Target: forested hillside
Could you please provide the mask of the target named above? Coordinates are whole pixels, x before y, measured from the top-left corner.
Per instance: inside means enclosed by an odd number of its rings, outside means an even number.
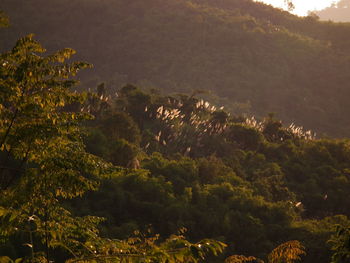
[[[40,41],[52,51],[69,46],[79,51],[79,59],[92,63],[95,67],[84,75],[85,86],[94,87],[100,82],[107,82],[111,93],[126,83],[133,83],[146,87],[155,87],[167,92],[191,92],[195,90],[204,90],[212,92],[211,101],[224,105],[232,112],[252,114],[258,117],[264,117],[270,112],[274,112],[287,123],[295,123],[315,131],[320,135],[325,133],[331,136],[341,137],[349,135],[349,108],[346,101],[349,96],[349,58],[350,26],[317,21],[314,17],[299,18],[290,14],[263,4],[247,0],[223,0],[219,1],[203,0],[130,1],[120,0],[112,1],[82,0],[70,1],[54,0],[50,1],[38,0],[25,1],[21,0],[3,0],[1,6],[11,18],[12,26],[1,33],[3,49],[11,47],[18,38],[28,33],[35,33]]]
[[[198,98],[184,95],[176,97],[162,96],[156,93],[147,93],[134,86],[125,86],[118,92],[118,96],[107,106],[102,84],[90,108],[98,118],[87,124],[89,133],[85,139],[88,150],[119,166],[142,169],[103,183],[101,192],[90,195],[73,207],[106,216],[109,220],[104,229],[106,234],[126,237],[135,229],[140,229],[149,224],[159,233],[165,236],[176,231],[180,227],[187,227],[189,238],[195,240],[207,237],[217,239],[229,244],[225,251],[225,256],[233,254],[253,255],[264,259],[269,251],[281,243],[295,239],[301,241],[307,249],[303,262],[329,262],[332,243],[326,243],[335,229],[335,225],[349,226],[349,193],[350,145],[348,140],[315,140],[312,134],[294,126],[286,127],[271,115],[262,122],[233,116]],[[219,257],[216,262],[224,262]]]
[[[348,103],[350,25],[318,21],[315,17],[299,18],[263,4],[240,0],[148,0],[140,1],[74,0],[28,1],[2,0],[0,8],[0,27],[7,26],[8,21],[2,10],[10,16],[10,27],[0,29],[1,42],[0,65],[0,263],[115,263],[277,263],[314,262],[347,263],[350,259],[350,138],[317,137],[314,132],[290,122],[300,123],[309,128],[335,136],[349,136]],[[18,35],[36,33],[23,37]]]

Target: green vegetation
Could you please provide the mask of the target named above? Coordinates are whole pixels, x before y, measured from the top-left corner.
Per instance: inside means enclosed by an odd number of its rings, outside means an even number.
[[[70,41],[70,36],[79,39],[83,55],[95,62],[97,68],[93,72],[89,64],[69,60],[75,51],[66,49],[47,55],[45,49],[30,35],[19,39],[11,50],[0,54],[0,263],[37,262],[129,262],[134,263],[231,262],[324,262],[341,263],[349,261],[350,193],[350,139],[317,138],[314,133],[292,124],[286,127],[273,113],[265,114],[267,110],[279,110],[286,121],[298,115],[305,124],[336,135],[346,135],[348,131],[346,103],[348,50],[346,35],[349,26],[319,22],[311,17],[302,19],[247,0],[197,1],[95,1],[51,1],[32,0],[17,6],[21,10],[35,10],[34,15],[43,18],[45,26],[32,25],[50,44],[49,49]],[[8,38],[2,43],[5,47],[18,32],[27,30],[19,21],[30,20],[30,14],[14,12],[13,28],[1,29]],[[208,101],[216,99],[202,91],[212,85],[218,96],[234,96],[236,101],[227,100],[225,108]],[[82,69],[90,72],[83,76],[92,88],[80,87],[76,74]],[[77,21],[87,14],[91,20],[86,21],[90,39],[86,42],[81,37],[88,33]],[[155,84],[170,90],[194,91],[190,93],[166,94],[154,89]],[[50,20],[54,25],[60,19],[62,31],[51,31]],[[8,18],[0,12],[0,25],[8,26]],[[5,0],[4,6],[11,9],[18,3]],[[123,54],[117,59],[112,57],[114,48]],[[264,117],[247,117],[246,110]],[[140,85],[122,84],[132,80]],[[54,16],[61,10],[64,17]],[[105,31],[111,40],[104,39]],[[97,49],[93,52],[84,45]],[[226,102],[218,97],[215,102]],[[331,83],[334,90],[327,89]]]
[[[271,263],[279,263],[281,262],[292,263],[301,259],[300,256],[301,255],[305,254],[304,247],[297,241],[289,241],[282,244],[277,247],[269,254],[268,258],[268,262]],[[264,263],[264,261],[259,259],[252,256],[248,257],[240,255],[235,255],[228,257],[225,261],[225,263],[238,263],[253,262]]]
[[[91,116],[78,110],[86,95],[73,92],[76,81],[71,79],[79,70],[88,66],[88,64],[79,62],[66,64],[65,60],[70,58],[74,51],[70,49],[66,49],[49,56],[40,55],[45,51],[30,35],[19,40],[12,50],[1,55],[0,81],[1,85],[0,102],[0,185],[1,192],[0,211],[1,262],[48,262],[52,259],[69,262],[105,262],[110,259],[114,262],[196,262],[210,252],[215,255],[225,247],[223,243],[207,239],[192,244],[181,235],[173,236],[159,244],[158,237],[137,237],[124,240],[112,240],[101,238],[97,226],[103,219],[93,216],[76,217],[65,208],[64,201],[79,197],[88,191],[97,190],[99,182],[103,177],[113,177],[121,173],[120,169],[85,151],[81,131],[80,122],[89,120]]]
[[[330,241],[333,245],[332,249],[335,253],[332,256],[332,263],[340,263],[349,261],[350,257],[350,228],[348,227],[338,227],[336,233]]]
[[[109,96],[109,104],[96,114],[97,118],[87,124],[87,136],[85,140],[90,152],[98,153],[105,159],[117,165],[132,168],[142,168],[106,181],[102,183],[100,192],[88,195],[72,207],[106,216],[110,222],[102,225],[105,235],[126,237],[135,230],[151,224],[155,231],[163,236],[173,233],[180,227],[187,227],[189,238],[195,240],[207,237],[222,241],[229,245],[224,255],[252,255],[264,259],[269,251],[281,243],[295,239],[300,240],[307,249],[303,262],[327,261],[331,256],[330,246],[327,241],[335,230],[336,225],[348,226],[349,206],[348,202],[350,145],[348,140],[315,139],[312,134],[294,126],[285,127],[271,115],[262,121],[238,117],[232,117],[226,112],[199,98],[184,95],[172,96],[163,96],[155,92],[146,92],[129,84],[120,90],[117,97]],[[100,102],[94,101],[95,105],[104,104],[106,95],[99,94]],[[120,130],[118,138],[106,126],[106,122],[116,133]],[[134,130],[135,138],[122,130]],[[119,116],[118,121],[113,123],[114,116]],[[124,145],[120,149],[114,145]]]
[[[2,7],[11,18],[12,28],[2,30],[0,48],[4,50],[11,48],[17,39],[30,33],[36,34],[41,42],[51,50],[57,50],[66,47],[71,47],[79,51],[79,58],[93,63],[95,67],[81,76],[85,85],[93,88],[101,82],[107,82],[108,93],[112,94],[127,83],[134,83],[139,86],[157,88],[165,92],[179,92],[190,93],[198,89],[210,92],[210,100],[219,105],[224,105],[231,113],[253,115],[261,118],[274,111],[285,123],[293,123],[313,130],[319,135],[324,133],[333,137],[348,137],[350,128],[348,100],[349,94],[348,84],[350,80],[349,64],[350,28],[349,24],[339,24],[319,21],[314,17],[299,18],[290,14],[250,0],[135,0],[131,2],[126,0],[105,1],[95,0],[47,0],[2,0]]]

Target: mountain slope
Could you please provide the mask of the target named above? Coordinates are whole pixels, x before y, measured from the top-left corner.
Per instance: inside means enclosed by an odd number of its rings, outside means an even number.
[[[12,27],[1,31],[2,49],[8,49],[20,35],[35,33],[40,41],[51,49],[71,47],[77,50],[80,59],[93,63],[95,68],[83,77],[86,86],[94,86],[105,80],[112,93],[124,83],[130,82],[146,87],[155,87],[167,92],[191,92],[198,89],[212,91],[217,102],[225,104],[233,113],[243,113],[264,116],[270,112],[278,112],[278,117],[287,122],[293,122],[314,130],[318,133],[326,133],[333,136],[349,136],[350,122],[347,117],[350,111],[347,105],[347,99],[350,94],[348,84],[350,79],[349,54],[349,26],[318,22],[311,17],[303,19],[265,5],[247,0],[182,0],[112,1],[100,0],[53,1],[33,0],[29,1],[17,0],[4,0],[1,8],[11,17]]]

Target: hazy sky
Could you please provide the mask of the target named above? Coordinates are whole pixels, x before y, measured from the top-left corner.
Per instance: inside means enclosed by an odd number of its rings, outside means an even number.
[[[326,7],[330,6],[333,2],[338,2],[334,0],[292,0],[293,4],[294,4],[295,8],[292,12],[293,13],[300,16],[304,16],[307,15],[308,11],[319,10],[323,9]],[[287,6],[283,0],[258,0],[260,1],[280,8],[287,9]]]

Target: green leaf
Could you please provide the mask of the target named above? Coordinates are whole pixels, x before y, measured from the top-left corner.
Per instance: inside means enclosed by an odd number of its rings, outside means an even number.
[[[3,207],[0,206],[0,217],[6,215],[8,210]]]
[[[13,260],[10,260],[12,259],[6,256],[0,256],[0,263],[13,263]]]

